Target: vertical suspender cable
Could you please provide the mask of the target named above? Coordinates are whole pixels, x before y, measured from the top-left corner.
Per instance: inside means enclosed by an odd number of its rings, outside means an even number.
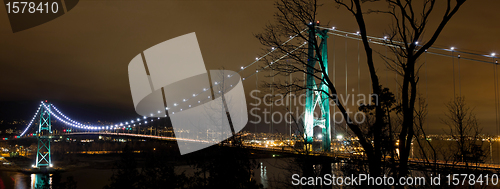
[[[336,88],[336,64],[335,47],[335,37],[332,37],[333,47],[333,67],[332,65],[333,73],[333,84]],[[333,122],[333,126],[334,134],[333,136],[337,136],[336,127],[336,102],[334,102],[333,113],[334,111],[332,118],[331,125]],[[338,99],[338,98],[339,97],[335,98]],[[338,93],[337,94],[338,96]]]
[[[456,97],[455,82],[455,77],[454,62],[454,50],[452,50],[452,59],[453,75],[453,96],[454,98],[453,97],[454,101]]]
[[[388,65],[386,65],[386,84],[385,84],[388,88],[388,77],[389,69]],[[387,57],[388,53],[388,49],[386,44],[385,47],[385,55],[386,61],[388,57],[388,55]],[[388,61],[385,62],[387,62],[386,64],[388,64]]]
[[[459,94],[460,98],[462,96],[461,91],[461,74],[460,70],[461,72],[460,67],[460,55],[459,53],[457,58],[458,66],[458,72],[459,88]]]
[[[498,100],[499,102],[498,95],[498,80],[497,65],[495,60],[493,57],[492,61],[494,62],[493,67],[494,65],[494,80],[495,100],[495,116],[496,120],[495,124],[497,132],[497,136],[499,131],[498,126]],[[497,151],[497,155],[499,153],[498,149]]]
[[[308,87],[306,79],[307,67],[307,63],[305,64],[304,65],[303,75],[304,87],[307,89],[309,86]],[[302,131],[304,135],[306,131],[305,122],[303,122]],[[307,111],[306,106],[302,106],[304,107],[304,116],[306,111]],[[302,103],[304,104],[307,102],[305,101]],[[302,117],[304,121],[306,120],[304,119],[306,118]],[[309,58],[308,55],[307,57]],[[306,93],[307,95],[307,90]]]
[[[494,92],[495,98],[495,126],[498,128],[498,103],[497,86],[497,75],[496,64],[493,64],[494,70],[493,68],[494,74],[494,79],[493,77],[494,82],[494,86],[495,94]],[[498,129],[497,130],[498,133]]]
[[[498,74],[499,76],[498,71],[498,61],[496,60],[493,57],[493,60],[495,60],[495,69],[497,73],[496,76],[496,81],[497,85],[496,90],[497,90],[496,94],[499,94],[498,89],[499,91],[498,83],[499,85]],[[497,101],[497,109],[500,109],[500,104],[499,105],[498,103],[500,103],[500,100],[499,98]],[[499,125],[496,125],[497,129],[497,137],[500,131]],[[497,150],[497,158],[500,154],[500,150]],[[499,112],[497,110],[497,114],[497,116]]]
[[[346,81],[345,85],[345,89],[346,95],[344,98],[347,98],[348,88],[348,69],[347,52],[347,35],[346,33],[345,44],[345,83]],[[345,128],[346,126],[345,130],[346,134],[347,137],[347,119],[345,119]],[[346,105],[347,107],[347,104]]]
[[[274,71],[271,67],[271,73],[270,73],[272,78],[272,82],[270,86],[272,94],[271,99],[271,111],[270,116],[271,126],[270,130],[271,132],[270,131],[271,135],[274,131],[273,129],[274,123],[273,118],[274,98],[274,87],[273,89],[274,81]]]
[[[361,94],[360,87],[360,57],[359,42],[360,42],[358,39],[357,48],[357,61],[358,63],[357,67],[358,75],[357,74],[358,78],[357,80],[358,84],[358,89],[357,93],[360,94]],[[354,97],[353,95],[353,99],[354,101]],[[358,106],[360,105],[358,104],[357,104]],[[354,119],[356,119],[355,117]]]
[[[499,76],[498,71],[498,60],[495,60],[496,69],[495,69],[497,73],[496,77],[497,89],[497,94],[499,94],[499,90],[500,90],[498,86],[499,85],[499,81],[498,78],[499,78],[498,74]],[[498,102],[499,103],[498,107],[500,110],[500,96]],[[499,131],[500,133],[500,128]]]
[[[290,91],[289,96],[289,121],[290,137],[293,135],[291,135],[292,131],[292,111],[293,113],[292,108],[291,101],[292,99],[291,100],[292,90],[292,86],[293,80],[292,73],[293,75],[292,68],[293,70],[292,66],[289,67],[291,67],[289,78],[290,82],[289,86],[290,84],[289,91]]]
[[[399,99],[399,89],[398,82],[399,66],[397,65],[399,61],[399,60],[396,54],[395,57],[395,61],[396,67],[395,66],[396,71],[395,74],[395,79],[396,95],[396,101],[400,100]],[[401,66],[403,69],[402,65],[403,67],[403,63],[401,63]]]
[[[426,99],[427,103],[429,99],[428,98],[428,76],[427,61],[427,50],[425,50],[425,58],[424,62],[425,66],[425,72],[426,76],[425,74],[426,90]],[[427,125],[427,130],[429,127],[429,121],[426,121]]]
[[[357,57],[358,55],[357,59],[358,65],[357,64],[358,68],[358,91],[357,91],[359,95],[361,93],[360,88],[360,55],[359,42],[360,42],[358,39],[357,50],[358,51],[357,54],[358,52]]]
[[[258,92],[258,69],[257,67],[256,74],[256,89]],[[257,133],[257,117],[255,117],[255,126],[254,124],[255,128],[255,133]],[[257,103],[257,99],[256,98],[255,103],[258,107]]]
[[[495,87],[496,92],[495,93],[497,96],[496,107],[497,111],[496,110],[497,116],[495,117],[498,117],[500,106],[500,97],[497,97],[500,96],[499,92],[499,88],[498,71],[498,61],[497,61],[493,58],[495,68],[495,72],[497,73],[495,77],[496,85],[496,89]],[[496,126],[497,128],[497,135],[499,134],[500,130],[499,125],[498,121]],[[499,153],[498,149],[497,151],[497,155]]]

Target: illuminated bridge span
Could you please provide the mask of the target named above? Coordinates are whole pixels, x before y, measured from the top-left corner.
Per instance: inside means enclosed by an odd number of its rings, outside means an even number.
[[[321,91],[329,91],[325,79],[331,75],[336,75],[335,66],[335,51],[333,51],[333,72],[328,71],[328,59],[327,40],[337,37],[345,38],[345,56],[347,56],[347,39],[358,41],[358,52],[357,77],[359,92],[360,72],[360,53],[359,42],[361,38],[359,32],[350,32],[339,30],[334,27],[321,27],[318,22],[309,24],[306,28],[299,33],[284,40],[282,44],[271,48],[262,57],[256,57],[252,63],[241,67],[238,74],[246,70],[250,70],[246,77],[242,77],[243,81],[255,75],[258,84],[258,73],[272,67],[275,62],[287,60],[292,53],[299,52],[307,53],[307,69],[304,65],[304,74],[306,101],[304,117],[302,119],[304,125],[303,136],[307,145],[311,144],[313,140],[313,128],[317,126],[321,127],[321,134],[317,136],[323,143],[322,148],[325,152],[330,150],[332,134],[336,136],[335,124],[332,125],[328,95],[324,95]],[[38,138],[37,162],[35,167],[46,167],[51,166],[50,147],[50,137],[53,133],[51,119],[55,118],[61,123],[74,129],[87,132],[80,134],[100,134],[139,137],[146,137],[167,140],[176,140],[205,143],[211,143],[211,141],[180,136],[174,137],[129,133],[134,128],[144,126],[153,123],[168,115],[158,116],[163,111],[158,111],[158,115],[151,113],[151,117],[140,117],[123,121],[118,124],[98,125],[84,124],[71,118],[64,114],[55,106],[47,102],[42,101],[32,119],[22,133],[17,138],[34,136]],[[460,60],[485,63],[491,63],[494,67],[494,78],[498,79],[497,70],[497,57],[495,53],[487,55],[463,51],[459,51],[453,47],[447,48],[432,47],[425,50],[426,54],[450,57],[455,70],[455,58],[458,63],[458,71],[460,75]],[[386,37],[379,37],[367,36],[370,43],[388,47],[397,48],[394,44],[403,44]],[[184,98],[182,102],[172,105],[190,105],[192,98],[203,93],[213,91],[202,88],[199,92]],[[348,62],[346,58],[345,73],[346,95],[348,91]],[[316,73],[314,69],[323,69],[327,70],[325,75],[313,77]],[[314,118],[315,109],[320,109],[321,116]],[[33,126],[37,117],[39,117],[38,128]],[[274,99],[275,95],[273,85],[269,85]],[[256,63],[265,62],[264,66],[258,67]],[[317,64],[317,59],[323,59],[321,65]],[[498,82],[495,82],[495,90],[499,89]],[[272,122],[269,131],[274,132]],[[422,48],[416,41],[415,46]],[[290,74],[290,83],[292,83],[292,74]],[[292,127],[290,123],[290,136],[292,132]],[[319,48],[315,48],[314,44],[318,44]],[[273,82],[275,77],[269,77]],[[332,84],[336,85],[335,78]],[[495,99],[499,98],[496,92]],[[304,31],[309,35],[303,35]],[[213,85],[218,85],[217,81]],[[498,115],[498,105],[496,110]]]
[[[125,133],[121,133],[103,132],[75,132],[71,133],[63,133],[59,135],[105,135],[124,136],[130,137],[147,138],[161,140],[181,141],[190,142],[194,142],[211,144],[215,144],[218,142],[213,141],[201,140],[185,138],[175,137],[160,136],[154,135],[141,134]]]
[[[162,136],[146,134],[123,133],[105,132],[64,132],[62,133],[56,134],[52,134],[48,135],[49,138],[53,138],[57,136],[64,136],[85,135],[102,135],[121,136],[130,137],[145,138],[159,140],[178,141],[190,142],[205,143],[210,144],[214,144],[218,143],[214,141],[202,140],[192,139],[188,138],[174,137]],[[21,139],[19,138],[13,138],[13,140],[17,139]]]

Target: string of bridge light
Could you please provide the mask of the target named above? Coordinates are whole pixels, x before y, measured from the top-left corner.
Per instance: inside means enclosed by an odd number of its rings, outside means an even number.
[[[138,125],[142,125],[141,118],[137,118],[136,121],[132,120],[131,119],[130,124],[127,120],[124,125],[122,121],[120,124],[102,126],[90,125],[86,125],[73,120],[68,117],[61,112],[52,104],[51,103],[51,107],[53,107],[56,111],[58,113],[63,117],[67,119],[65,120],[60,120],[62,121],[68,125],[83,129],[99,130],[110,129],[119,129],[120,127],[124,128]],[[144,125],[148,123],[148,117],[143,116],[142,121],[144,121]],[[154,119],[151,119],[150,122],[154,122]],[[58,118],[57,115],[56,118]]]
[[[486,54],[481,54],[464,51],[458,51],[455,47],[445,48],[434,47],[430,47],[424,51],[430,54],[448,57],[456,58],[460,58],[460,59],[486,63],[495,64],[495,61],[489,61],[481,60],[473,58],[461,57],[459,53],[456,57],[455,55],[445,54],[437,52],[431,52],[427,50],[431,50],[442,51],[460,53],[468,55],[495,59],[499,58],[496,53]],[[360,32],[351,32],[339,30],[335,27],[328,28],[327,27],[315,26],[322,29],[326,29],[330,31],[329,34],[335,35],[341,37],[357,40],[362,40],[360,37]],[[405,47],[389,44],[388,42],[395,44],[406,44],[403,42],[390,40],[387,36],[382,37],[375,37],[366,35],[369,40],[368,42],[371,43],[391,47],[404,49]],[[417,40],[415,43],[415,47],[422,47]]]
[[[86,125],[73,120],[66,116],[61,112],[53,105],[51,103],[50,107],[54,108],[56,111],[61,117],[60,117],[52,111],[42,102],[41,103],[37,111],[28,125],[24,131],[20,136],[22,136],[28,131],[39,112],[42,105],[46,108],[47,111],[57,119],[67,125],[78,128],[83,129],[99,130],[108,129],[117,129],[121,126],[125,127],[127,126],[130,127],[131,125],[129,125],[127,121],[125,126],[121,122],[120,125],[114,125],[102,126]],[[149,123],[148,122],[146,117],[143,118],[145,124]],[[140,118],[137,119],[139,125],[143,125],[140,122]],[[151,123],[155,120],[151,119]],[[133,119],[130,123],[134,123]],[[132,125],[136,126],[136,124]]]
[[[135,122],[140,124],[142,124],[139,117],[136,122],[132,120],[128,122],[112,125],[106,126],[102,126],[86,125],[73,120],[68,117],[58,110],[55,106],[51,105],[65,120],[55,115],[56,118],[66,124],[74,127],[94,130],[111,129],[116,129],[120,127],[125,127],[136,126]],[[317,26],[318,28],[327,29],[333,32],[327,32],[329,33],[338,36],[357,40],[361,40],[359,31],[355,33],[339,30],[334,27],[330,28],[323,27]],[[444,51],[461,53],[471,55],[492,58],[497,58],[495,53],[491,53],[490,55],[485,55],[474,53],[467,52],[463,51],[457,51],[453,46],[449,49],[433,47],[429,47],[429,49],[440,50]],[[248,78],[254,75],[260,71],[266,69],[274,63],[281,60],[286,57],[290,54],[304,46],[308,42],[304,42],[304,44],[300,45],[295,49],[289,52],[262,68],[257,70],[249,76],[242,78],[243,81]],[[382,45],[387,46],[403,48],[398,46],[392,45],[387,43],[388,37],[378,38],[380,37],[366,36],[370,39],[369,41],[370,43]],[[269,55],[278,48],[272,47],[270,51],[264,55],[256,58],[256,60],[246,66],[242,66],[240,70],[236,73],[240,73]],[[43,105],[46,106],[42,102],[37,111],[28,125],[21,135],[22,137],[31,126],[37,115],[41,106]],[[494,62],[491,62],[468,58],[460,57],[460,53],[457,58],[474,61],[494,64]],[[280,45],[284,45],[292,40],[300,34],[307,30],[307,28],[295,35],[291,37]],[[450,57],[455,57],[445,54],[432,52],[428,52],[426,48],[426,52],[432,54]],[[193,94],[193,97],[208,91],[205,87],[203,91],[197,94]],[[391,43],[395,43],[404,44],[403,42],[395,41],[391,41]],[[144,116],[143,120],[146,125],[148,118]],[[190,98],[181,100],[184,102],[188,101]],[[416,46],[420,46],[417,41],[415,43]],[[174,106],[177,106],[177,103],[174,103]],[[356,36],[357,37],[352,37],[348,35]],[[214,84],[216,85],[219,83],[215,82]],[[166,107],[165,109],[167,110],[170,108]],[[233,75],[228,75],[229,78]],[[342,33],[346,35],[337,34]],[[47,110],[52,113],[50,109]],[[158,113],[162,113],[159,110]],[[173,114],[176,112],[172,112]]]
[[[279,48],[275,47],[271,47],[271,50],[262,56],[261,57],[257,57],[254,59],[256,60],[251,63],[245,66],[241,66],[239,70],[235,73],[239,73],[245,70],[256,63],[268,56]],[[265,69],[274,63],[281,60],[298,49],[305,45],[308,42],[305,42],[305,43],[296,48],[277,59],[273,61],[268,65],[260,69],[258,69],[253,73],[246,77],[243,77],[242,80],[243,81],[252,76],[256,73],[264,69]],[[186,98],[185,98],[181,101],[184,103],[195,97],[208,91],[209,88],[213,90],[213,86],[212,86],[208,88],[204,88],[201,92],[193,94],[192,97]],[[285,41],[280,45],[278,47],[286,45],[288,43],[305,31],[308,29],[306,28],[298,33],[298,34],[291,36]],[[214,81],[214,85],[218,85],[219,83]],[[226,77],[230,78],[234,75],[229,75]],[[180,105],[177,103],[172,104],[175,106]],[[169,110],[168,105],[165,109],[165,110]],[[207,100],[211,98],[209,94]],[[201,103],[201,100],[196,103]],[[192,105],[188,105],[189,108]],[[162,111],[158,111],[159,114]],[[172,112],[173,115],[176,112]],[[221,93],[221,91],[218,92]],[[182,111],[182,109],[179,110]],[[150,115],[153,116],[153,114]],[[167,116],[166,114],[165,117]]]
[[[291,51],[285,54],[279,58],[274,61],[273,61],[269,64],[265,66],[260,69],[257,69],[256,72],[255,72],[244,78],[241,80],[245,80],[245,79],[250,77],[254,75],[260,71],[261,71],[268,68],[269,67],[273,64],[281,60],[286,57],[291,53],[292,53],[301,48],[307,44],[307,42],[304,42],[304,43],[297,47]]]
[[[32,124],[39,112],[43,102],[42,101],[38,108],[32,119],[26,128],[21,134],[20,136],[23,136],[28,130]]]
[[[271,47],[271,51],[270,51],[261,57],[256,57],[255,61],[246,66],[241,66],[240,70],[236,73],[239,73],[244,70],[256,63],[260,61],[260,60],[264,58],[273,52],[278,48],[275,47]],[[307,28],[301,31],[297,34],[293,36],[290,36],[289,39],[282,43],[280,46],[282,46],[286,44],[302,33],[307,30]],[[277,60],[278,62],[281,58],[278,60]],[[288,53],[287,54],[288,56]]]
[[[485,53],[480,54],[471,52],[457,50],[454,46],[449,48],[429,47],[425,49],[425,54],[429,54],[447,57],[451,57],[453,61],[456,57],[458,61],[459,85],[460,97],[461,95],[460,65],[460,59],[476,62],[486,63],[495,65],[494,70],[495,101],[496,119],[497,135],[499,131],[498,124],[498,117],[500,105],[498,105],[499,101],[497,95],[500,93],[497,93],[498,89],[498,75],[497,70],[498,60],[497,54],[493,52],[489,54]],[[368,41],[369,43],[381,45],[388,47],[404,49],[405,43],[400,41],[394,41],[385,36],[383,38],[370,36],[367,35]],[[330,30],[328,33],[334,35],[348,39],[352,39],[360,41],[362,40],[361,36],[359,31],[355,33],[339,30],[334,27],[328,28],[327,27],[315,26],[322,29]],[[419,41],[415,41],[413,45],[416,47],[424,47],[417,42]],[[455,83],[453,83],[454,90],[453,94],[455,97]],[[447,53],[442,53],[438,51],[452,52],[451,54]],[[468,55],[472,58],[462,56],[460,54]],[[438,52],[431,52],[428,50],[434,50]],[[475,57],[486,58],[482,60]],[[455,76],[453,76],[453,82],[455,82]],[[455,72],[453,66],[453,74]],[[421,49],[414,49],[417,51]],[[452,62],[454,67],[455,63]],[[427,76],[427,70],[426,73]],[[396,76],[397,79],[397,73]]]
[[[30,122],[24,131],[20,136],[23,136],[28,130],[31,126],[37,115],[42,105],[57,119],[67,125],[78,128],[82,129],[99,130],[103,130],[116,129],[134,126],[135,128],[136,124],[142,125],[141,118],[137,118],[136,121],[132,120],[131,119],[130,124],[127,120],[124,125],[122,121],[120,124],[103,126],[89,125],[83,124],[72,119],[65,115],[58,109],[53,105],[49,105],[62,117],[60,117],[52,111],[42,102],[41,102],[40,106]],[[277,59],[273,61],[269,64],[246,77],[242,78],[243,81],[258,72],[262,70],[267,68],[274,63],[281,60],[290,54],[304,46],[307,42],[306,42],[293,50],[289,52]],[[270,51],[264,55],[256,58],[256,60],[246,66],[242,66],[240,70],[236,73],[240,73],[269,55],[278,48],[272,47]],[[208,88],[203,88],[202,92],[193,94],[192,97],[183,99],[182,102],[186,102],[190,99],[208,91]],[[280,45],[282,46],[293,40],[295,38],[301,33],[302,33],[308,29],[305,29],[295,35],[291,37]],[[142,119],[146,125],[148,123],[146,115]],[[176,106],[179,104],[175,103],[172,105]],[[218,85],[218,82],[214,82],[215,85]],[[169,108],[167,107],[164,109],[169,110]],[[208,95],[208,99],[212,98]],[[155,120],[151,119],[150,121],[152,122]],[[233,75],[228,75],[229,78]],[[199,100],[198,103],[202,103]],[[159,110],[158,113],[162,113]],[[176,114],[173,111],[172,114]],[[153,116],[152,112],[150,115]],[[191,107],[191,105],[188,106]],[[182,109],[179,110],[182,111]]]

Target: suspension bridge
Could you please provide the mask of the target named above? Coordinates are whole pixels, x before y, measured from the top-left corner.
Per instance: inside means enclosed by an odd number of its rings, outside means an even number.
[[[332,77],[335,86],[337,72],[335,68],[335,53],[333,59],[328,57],[328,41],[337,38],[345,38],[345,56],[347,56],[347,40],[358,41],[357,60],[357,73],[358,91],[360,91],[360,57],[359,42],[361,38],[359,32],[351,32],[340,30],[334,27],[322,27],[319,23],[309,23],[307,28],[285,40],[281,45],[270,48],[268,52],[257,58],[249,64],[241,67],[236,73],[248,75],[242,78],[242,82],[255,75],[256,88],[259,88],[258,75],[267,70],[272,71],[273,64],[280,61],[284,61],[292,54],[299,51],[306,52],[308,67],[303,67],[305,73],[302,77],[304,86],[314,86],[306,87],[304,113],[302,118],[304,126],[303,136],[305,145],[311,145],[314,137],[314,127],[321,127],[322,151],[329,152],[331,148],[332,136],[337,136],[336,125],[342,124],[336,122],[330,113],[331,106],[329,96],[321,92],[330,90],[323,80],[327,77]],[[164,136],[144,133],[140,134],[139,126],[145,127],[160,120],[160,116],[152,113],[150,117],[145,116],[122,121],[115,124],[99,125],[85,124],[75,120],[66,115],[55,106],[47,101],[41,101],[39,106],[29,123],[20,135],[9,138],[3,138],[3,140],[21,139],[27,137],[36,137],[38,141],[35,168],[42,168],[53,167],[51,156],[51,142],[53,134],[52,123],[54,119],[68,128],[64,135],[83,135],[87,134],[138,137],[201,143],[216,144],[217,141],[206,140],[202,138],[194,138],[178,136]],[[492,64],[494,72],[495,102],[496,121],[498,130],[499,97],[498,66],[496,53],[482,54],[458,50],[454,47],[444,48],[431,47],[425,51],[425,61],[422,65],[427,66],[427,54],[446,57],[450,58],[453,65],[453,72],[455,73],[455,60],[458,65],[458,83],[461,95],[460,61]],[[386,36],[382,37],[367,36],[371,44],[379,45],[386,48],[394,48],[396,44],[402,42],[393,41]],[[200,94],[214,91],[203,88],[199,92],[184,98],[182,102],[173,105],[196,103],[192,99]],[[345,93],[348,94],[348,65],[354,64],[345,60]],[[314,77],[315,71],[311,69],[318,66],[329,71],[319,76],[320,80]],[[274,87],[270,84],[271,97],[275,97]],[[317,39],[320,41],[317,49],[312,41]],[[272,121],[269,127],[269,132],[274,132]],[[290,73],[289,78],[290,84],[295,77]],[[272,83],[275,79],[274,74],[270,72]],[[290,122],[289,127],[290,135],[292,135],[292,125]],[[315,117],[314,113],[319,111],[321,116]],[[258,62],[266,62],[263,66],[259,67]],[[285,48],[290,46],[295,44],[293,49]],[[319,66],[317,59],[322,59]],[[170,110],[167,105],[164,110]],[[417,41],[415,46],[420,47]],[[334,68],[331,72],[328,67]],[[208,136],[211,131],[206,131]],[[292,94],[291,89],[287,93]],[[168,117],[164,113],[162,117]],[[333,112],[337,111],[334,106]],[[455,74],[453,79],[455,83]]]

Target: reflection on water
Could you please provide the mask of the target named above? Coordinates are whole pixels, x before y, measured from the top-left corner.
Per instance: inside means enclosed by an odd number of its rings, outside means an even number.
[[[265,166],[264,167],[263,162],[260,162],[260,183],[265,187],[263,188],[267,188],[268,187],[267,180],[268,182],[267,177],[267,166]]]
[[[46,186],[51,186],[52,184],[52,180],[53,174],[30,174],[31,182],[30,188],[32,189],[39,188],[43,188]]]
[[[51,186],[53,174],[31,174],[29,175],[17,172],[5,172],[1,174],[0,179],[0,188],[5,188],[28,189],[32,189],[39,188],[47,186]]]

